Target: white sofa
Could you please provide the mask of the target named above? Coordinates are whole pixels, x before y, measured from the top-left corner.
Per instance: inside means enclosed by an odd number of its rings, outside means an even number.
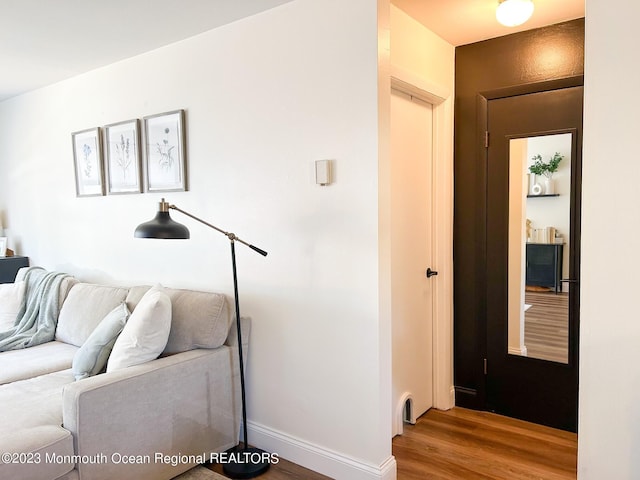
[[[159,359],[76,381],[70,368],[75,354],[108,312],[124,301],[132,313],[148,287],[142,286],[127,288],[82,283],[67,277],[60,288],[61,307],[54,341],[29,348],[0,352],[0,479],[55,480],[170,479],[208,458],[211,452],[221,452],[237,444],[241,412],[235,331],[225,295],[187,290],[165,289],[171,300],[172,320],[168,343]],[[243,348],[247,347],[250,321],[243,319]]]

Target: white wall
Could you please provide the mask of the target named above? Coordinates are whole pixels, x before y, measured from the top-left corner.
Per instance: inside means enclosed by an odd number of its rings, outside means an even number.
[[[379,315],[378,210],[378,4],[369,0],[299,0],[198,36],[0,103],[0,206],[12,247],[36,264],[73,273],[84,281],[126,284],[161,282],[168,286],[232,292],[228,240],[176,213],[172,217],[191,228],[191,241],[133,240],[134,226],[153,217],[161,194],[125,195],[76,199],[70,132],[179,108],[186,108],[190,191],[166,194],[167,200],[242,237],[269,252],[266,259],[239,245],[238,262],[242,313],[254,319],[248,366],[248,402],[251,442],[334,477],[353,479],[395,475],[390,446],[390,332]],[[314,185],[313,166],[317,159],[334,159],[336,183],[325,188]]]
[[[509,143],[509,207],[508,280],[508,353],[516,355],[527,355],[527,350],[525,344],[525,314],[524,307],[525,303],[526,257],[526,230],[525,223],[527,206],[526,189],[527,139],[511,139]]]
[[[640,325],[638,310],[638,299],[640,262],[638,208],[638,180],[640,176],[640,162],[635,154],[637,150],[637,118],[640,107],[637,79],[640,74],[640,66],[636,63],[640,4],[631,0],[621,0],[613,10],[607,2],[586,0],[585,91],[583,177],[580,366],[578,477],[582,480],[596,480],[607,478],[620,480],[640,478]]]
[[[452,94],[454,85],[454,62],[455,48],[450,44],[426,28],[417,21],[395,6],[391,4],[391,64],[411,72],[424,81],[431,83],[434,89]]]

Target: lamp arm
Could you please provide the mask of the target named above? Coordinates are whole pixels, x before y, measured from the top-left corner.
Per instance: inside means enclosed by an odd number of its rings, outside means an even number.
[[[211,224],[192,214],[183,210],[176,206],[172,204],[166,206],[166,208],[175,210],[215,230],[223,234],[229,238],[232,242],[237,241],[242,243],[263,256],[267,256],[267,252],[253,245],[252,245],[236,236],[234,233],[228,232]]]

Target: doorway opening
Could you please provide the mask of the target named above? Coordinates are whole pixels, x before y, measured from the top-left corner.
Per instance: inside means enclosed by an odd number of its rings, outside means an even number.
[[[437,88],[414,75],[392,66],[390,102],[390,136],[391,156],[387,172],[382,172],[388,183],[389,218],[384,220],[389,224],[390,305],[392,338],[392,436],[402,433],[402,426],[406,418],[410,423],[417,421],[418,415],[432,407],[446,410],[454,406],[453,371],[453,292],[453,226],[451,221],[453,190],[453,146],[450,141],[453,131],[451,120],[453,111],[453,100],[450,92]],[[393,135],[403,138],[408,132],[397,121],[399,109],[420,118],[420,133],[412,135],[418,138],[424,155],[418,170],[409,169],[399,174],[407,176],[405,181],[398,177],[398,165],[394,163]],[[407,304],[399,300],[402,290],[398,275],[398,254],[407,258],[404,272],[414,285],[415,296],[421,303],[414,316],[422,317],[425,310],[431,318],[426,322],[415,324],[414,330],[404,328],[398,317],[406,316]],[[415,225],[402,218],[417,213],[416,204],[420,204],[420,212],[426,213],[428,228],[417,236]],[[408,193],[419,195],[424,200],[410,201],[405,208],[398,204],[406,201]],[[413,341],[418,331],[430,340],[422,343]],[[408,224],[401,234],[394,224],[394,220]],[[399,250],[397,246],[407,241],[416,244]],[[408,129],[414,129],[417,122],[405,121]],[[396,140],[402,150],[408,148],[403,140]],[[410,255],[422,251],[423,258]],[[411,395],[410,401],[402,396],[407,393]],[[423,369],[415,374],[418,364]],[[433,275],[426,275],[430,268]],[[397,340],[403,336],[407,341]],[[399,242],[394,248],[394,239]]]

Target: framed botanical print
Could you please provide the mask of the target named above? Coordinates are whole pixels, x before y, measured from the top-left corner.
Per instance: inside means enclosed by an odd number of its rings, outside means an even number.
[[[140,143],[139,120],[135,119],[105,126],[106,158],[105,162],[106,172],[106,188],[108,194],[135,193],[142,193],[141,177],[141,166]]]
[[[90,129],[72,133],[73,152],[76,182],[76,195],[79,197],[104,195],[104,183],[103,162],[100,133],[100,127]]]
[[[147,192],[181,191],[187,190],[187,164],[185,146],[184,109],[160,114],[144,117],[145,153],[144,167],[145,171],[145,188]]]

